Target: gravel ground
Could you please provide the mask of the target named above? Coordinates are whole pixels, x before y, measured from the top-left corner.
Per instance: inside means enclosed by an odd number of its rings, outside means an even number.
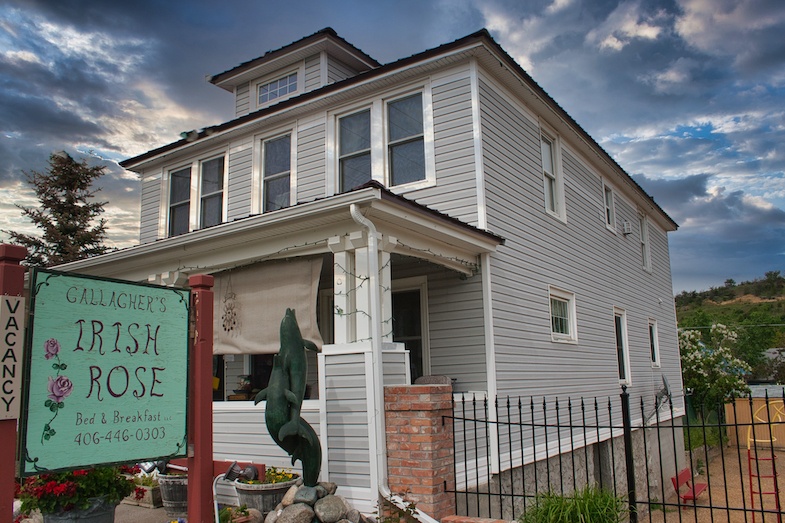
[[[739,523],[743,522],[768,523],[782,523],[785,519],[785,511],[778,514],[766,514],[747,512],[732,509],[752,509],[747,448],[727,447],[722,454],[715,457],[709,463],[708,474],[704,473],[696,478],[696,482],[708,483],[710,488],[698,497],[698,505],[710,505],[715,508],[699,508],[695,509],[690,506],[683,506],[680,511],[677,507],[666,507],[665,511],[656,510],[639,518],[639,522],[660,523],[664,522],[681,523]],[[759,510],[762,502],[765,510],[776,510],[776,500],[774,495],[756,495],[754,507]],[[774,491],[773,479],[760,479],[762,488],[758,487],[757,479],[752,482],[756,490]],[[759,461],[760,475],[771,474],[771,461]],[[777,469],[781,471],[785,465],[781,460],[785,458],[785,450],[778,450],[774,452],[778,458]],[[785,510],[785,481],[780,480],[780,507]],[[766,450],[761,456],[770,457],[770,451]],[[668,502],[677,503],[675,497]],[[756,465],[753,461],[753,472]]]

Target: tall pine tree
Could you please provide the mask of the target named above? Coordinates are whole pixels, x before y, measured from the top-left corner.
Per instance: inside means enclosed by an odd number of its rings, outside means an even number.
[[[95,194],[101,189],[91,189],[93,182],[105,174],[105,166],[88,167],[86,160],[78,162],[65,152],[50,154],[49,167],[45,173],[34,171],[24,173],[28,181],[32,186],[40,203],[40,207],[26,207],[17,205],[22,211],[22,215],[28,217],[42,232],[40,237],[13,231],[3,231],[9,234],[13,242],[28,248],[27,265],[37,267],[49,267],[101,254],[108,250],[103,244],[106,234],[106,220],[101,217],[106,203],[93,201]]]

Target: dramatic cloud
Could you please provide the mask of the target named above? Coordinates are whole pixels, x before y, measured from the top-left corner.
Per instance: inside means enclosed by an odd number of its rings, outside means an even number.
[[[22,181],[21,170],[43,170],[50,152],[62,150],[108,167],[102,184],[113,247],[136,243],[138,221],[138,180],[116,162],[178,139],[179,132],[227,121],[233,117],[232,95],[209,84],[203,79],[328,26],[383,63],[399,59],[487,27],[495,38],[656,200],[681,226],[670,238],[675,291],[720,285],[729,277],[740,281],[757,277],[770,270],[784,270],[785,132],[785,4],[780,0],[445,0],[434,2],[403,0],[393,3],[309,0],[270,7],[255,0],[235,0],[230,3],[194,0],[186,4],[148,0],[131,2],[8,0],[0,6],[0,153],[0,229],[25,229],[12,202],[30,205],[32,195]]]

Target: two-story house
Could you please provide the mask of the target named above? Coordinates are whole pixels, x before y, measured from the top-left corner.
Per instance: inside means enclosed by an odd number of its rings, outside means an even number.
[[[383,66],[328,28],[211,77],[210,82],[235,96],[236,117],[224,124],[183,133],[183,138],[121,163],[141,177],[141,245],[60,267],[93,275],[181,285],[191,273],[215,275],[215,458],[262,461],[287,466],[287,460],[265,434],[263,406],[255,407],[247,390],[265,387],[272,355],[278,350],[278,325],[286,307],[295,308],[303,333],[323,347],[310,366],[310,396],[302,412],[321,435],[324,459],[322,476],[341,485],[342,493],[364,508],[374,507],[377,492],[385,487],[383,421],[379,417],[382,384],[409,382],[423,375],[449,375],[457,392],[476,392],[490,397],[528,395],[571,397],[617,396],[622,384],[637,398],[654,396],[665,376],[678,391],[681,380],[667,236],[677,226],[652,199],[484,30]]]

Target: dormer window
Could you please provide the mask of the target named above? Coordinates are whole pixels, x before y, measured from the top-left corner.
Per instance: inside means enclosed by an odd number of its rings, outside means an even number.
[[[297,91],[297,71],[286,76],[258,86],[258,105],[262,106],[278,98],[284,97],[288,94]]]

